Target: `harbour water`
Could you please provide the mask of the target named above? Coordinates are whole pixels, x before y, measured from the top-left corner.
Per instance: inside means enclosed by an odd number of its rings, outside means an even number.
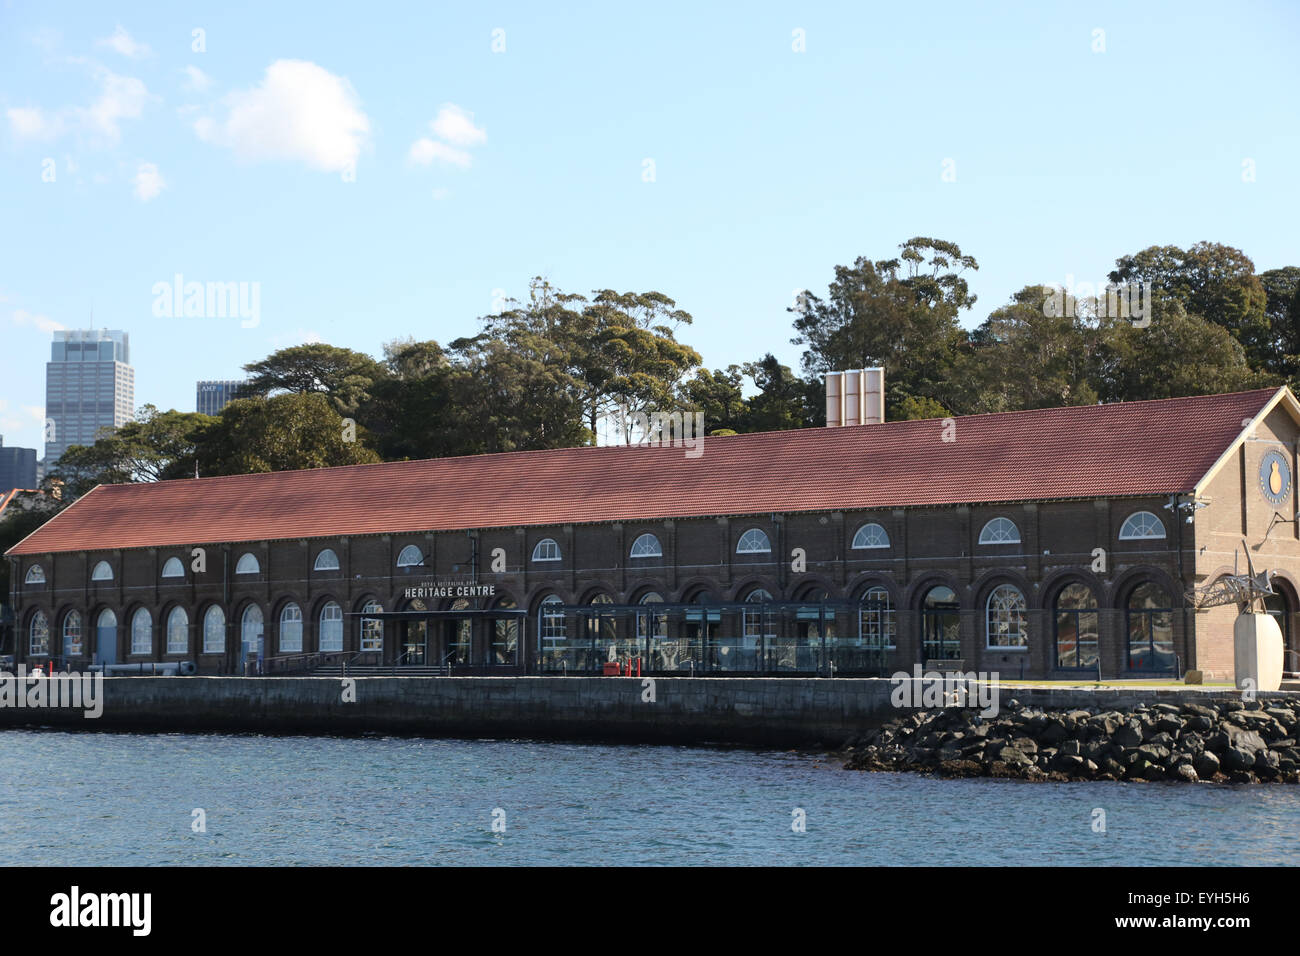
[[[1300,863],[1300,787],[1098,783],[1044,784],[845,771],[827,755],[766,751],[514,741],[82,733],[15,729],[0,733],[0,832],[9,862],[43,865],[807,865],[1009,864],[1014,865],[1275,865]]]

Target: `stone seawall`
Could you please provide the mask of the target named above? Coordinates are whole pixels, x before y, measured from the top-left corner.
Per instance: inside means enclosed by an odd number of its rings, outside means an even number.
[[[345,700],[345,685],[338,677],[190,677],[115,677],[103,679],[103,714],[87,720],[81,710],[0,706],[0,727],[46,725],[63,729],[331,734],[385,733],[453,737],[539,738],[838,749],[903,713],[890,702],[894,685],[887,679],[767,678],[656,678],[652,686],[635,677],[362,677],[354,679],[355,701]],[[1025,706],[1042,709],[1118,711],[1165,702],[1240,700],[1240,694],[1213,689],[1071,689],[1046,685],[999,689],[1002,710],[1014,696]],[[1294,699],[1294,694],[1260,694],[1260,698]]]
[[[1010,699],[998,715],[986,718],[969,709],[954,707],[898,716],[867,732],[848,746],[846,769],[925,772],[950,777],[992,777],[1042,781],[1101,780],[1257,783],[1266,782],[1300,783],[1300,700],[1275,698],[1258,700],[1200,698],[1173,702],[1140,703],[1125,709],[1082,708],[1063,710],[1038,709]]]

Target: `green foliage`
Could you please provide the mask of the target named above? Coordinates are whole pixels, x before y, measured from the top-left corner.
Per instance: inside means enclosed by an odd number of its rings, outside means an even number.
[[[975,303],[962,273],[979,265],[951,242],[920,237],[904,242],[899,259],[872,261],[860,256],[852,266],[837,266],[826,300],[809,294],[805,308],[796,311],[794,344],[807,346],[802,358],[805,375],[818,381],[826,372],[881,366],[885,369],[887,418],[899,418],[899,410],[910,398],[952,405],[959,390],[953,371],[967,338],[958,321],[959,313]]]
[[[349,440],[348,428],[328,397],[316,392],[297,393],[292,392],[264,398],[237,399],[228,404],[219,418],[198,430],[197,451],[201,472],[205,476],[256,473],[378,462],[380,457],[364,444],[364,431],[357,428],[354,440]]]
[[[302,394],[315,392],[327,394],[338,412],[346,415],[354,411],[367,396],[374,384],[384,373],[384,367],[368,355],[322,343],[311,343],[278,350],[266,359],[244,366],[250,377],[242,392],[244,397],[265,396],[284,391]]]

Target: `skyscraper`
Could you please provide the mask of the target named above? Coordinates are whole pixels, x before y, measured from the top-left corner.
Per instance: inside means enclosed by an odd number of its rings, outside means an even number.
[[[215,380],[211,381],[198,381],[196,389],[196,411],[203,414],[212,415],[218,415],[224,407],[237,396],[238,389],[247,383],[243,380]]]
[[[60,330],[54,333],[51,361],[47,365],[45,460],[47,468],[53,466],[69,445],[92,445],[100,428],[121,426],[132,418],[134,406],[134,372],[129,362],[129,337],[123,330]]]
[[[3,436],[0,436],[0,496],[13,489],[35,489],[37,485],[37,454],[35,449],[16,447],[4,447]]]

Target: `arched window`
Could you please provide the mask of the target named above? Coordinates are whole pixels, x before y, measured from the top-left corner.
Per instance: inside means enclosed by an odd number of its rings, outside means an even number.
[[[261,654],[264,625],[263,613],[257,604],[251,604],[246,607],[241,619],[241,642],[245,654]]]
[[[93,567],[91,578],[92,581],[112,581],[114,576],[111,566],[105,561],[100,561]]]
[[[868,648],[884,650],[895,647],[896,637],[895,612],[889,592],[886,588],[877,586],[866,589],[861,598],[859,612],[859,643]]]
[[[637,615],[637,636],[639,641],[646,640],[647,634],[658,639],[667,639],[667,615],[660,613],[652,613],[648,611]],[[649,592],[640,599],[639,603],[643,605],[661,604],[665,601],[658,592]]]
[[[736,554],[747,554],[770,553],[771,547],[768,535],[760,529],[753,528],[746,531],[740,537],[736,550]]]
[[[585,616],[588,637],[594,641],[598,651],[598,659],[614,659],[614,658],[599,658],[599,649],[614,647],[617,642],[617,626],[616,619],[612,616],[597,613]],[[615,600],[609,594],[599,593],[589,599],[588,605],[597,607],[613,604]]]
[[[630,558],[639,558],[662,557],[663,552],[658,538],[654,534],[645,533],[635,538],[630,551]]]
[[[418,567],[424,565],[424,558],[423,554],[419,548],[413,545],[408,545],[400,551],[397,561],[397,567],[401,568],[406,567]]]
[[[1124,521],[1119,534],[1119,540],[1154,539],[1162,539],[1166,537],[1165,527],[1159,517],[1148,511],[1139,511],[1132,514]]]
[[[869,523],[860,527],[855,534],[851,545],[852,549],[885,549],[890,547],[890,541],[887,533],[881,524]]]
[[[295,603],[289,603],[282,609],[279,625],[279,650],[281,652],[302,652],[302,615],[300,607]]]
[[[183,563],[176,557],[171,557],[165,562],[161,571],[161,578],[184,578],[185,574]]]
[[[549,538],[544,538],[537,542],[532,553],[532,561],[557,561],[561,560],[561,552],[556,540]]]
[[[960,658],[959,604],[956,595],[950,587],[940,585],[932,588],[925,594],[921,607],[922,643],[925,659],[930,660],[951,660]]]
[[[343,651],[343,613],[341,607],[338,603],[330,601],[321,610],[319,626],[319,650],[323,652],[332,652]]]
[[[63,632],[63,657],[77,657],[82,655],[82,617],[79,611],[73,610],[68,612],[64,619]]]
[[[361,617],[360,625],[360,651],[365,652],[377,652],[382,651],[383,643],[383,619]],[[382,613],[383,607],[378,601],[370,600],[362,609],[362,615]]]
[[[237,574],[258,574],[260,571],[260,565],[255,555],[251,553],[244,553],[237,561],[235,572]]]
[[[1173,670],[1175,663],[1173,645],[1173,611],[1171,602],[1165,590],[1156,583],[1148,581],[1141,584],[1133,590],[1127,602],[1128,665],[1131,670],[1156,671]]]
[[[29,635],[29,656],[49,656],[50,633],[49,622],[44,612],[38,610],[30,622]]]
[[[29,567],[26,573],[24,580],[24,584],[42,584],[46,582],[45,574],[41,565],[35,564]]]
[[[110,609],[106,608],[101,611],[96,620],[96,633],[95,637],[96,657],[98,661],[109,660],[116,660],[117,654],[117,615]]]
[[[546,641],[556,642],[565,640],[567,632],[562,600],[557,594],[551,594],[542,601],[541,608],[541,640]]]
[[[1026,600],[1019,589],[1011,585],[1000,585],[990,593],[986,607],[986,624],[987,644],[988,648],[1015,648],[1028,646],[1028,637],[1026,625]]]
[[[131,626],[131,653],[135,655],[147,655],[152,653],[152,618],[150,612],[145,608],[140,608],[133,614]]]
[[[224,611],[219,605],[212,605],[205,613],[203,623],[203,652],[208,654],[225,652],[225,629],[226,621]]]
[[[1010,520],[1004,517],[996,517],[984,525],[979,537],[979,544],[984,545],[1011,544],[1020,543],[1021,540],[1017,526]]]
[[[313,568],[314,571],[335,571],[340,569],[340,564],[336,553],[331,549],[327,548],[319,552],[315,560]]]
[[[169,654],[183,654],[188,652],[189,648],[188,615],[182,607],[178,606],[172,609],[168,616],[166,628],[167,639],[165,651]]]
[[[759,647],[759,642],[765,637],[771,638],[775,636],[776,614],[757,607],[752,610],[748,609],[744,610],[742,623],[743,643],[744,648],[755,649]],[[745,598],[745,603],[760,605],[773,602],[771,593],[761,587],[752,589]]]
[[[1077,581],[1061,589],[1054,600],[1054,638],[1057,668],[1096,668],[1099,654],[1099,615],[1097,602],[1091,588]]]
[[[97,627],[101,629],[106,628],[116,628],[117,622],[115,613],[110,609],[104,609],[97,618]]]

